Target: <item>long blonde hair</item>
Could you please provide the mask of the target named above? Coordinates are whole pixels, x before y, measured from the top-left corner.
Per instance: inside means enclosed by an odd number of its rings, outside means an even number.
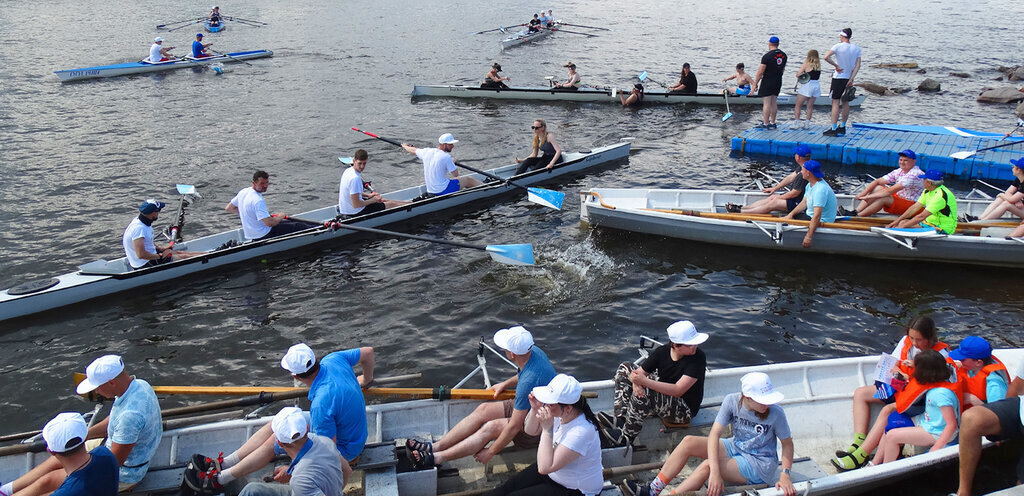
[[[808,51],[805,61],[811,63],[811,70],[817,71],[821,71],[821,65],[819,52],[813,49]]]
[[[547,134],[546,122],[542,119],[535,119],[535,122],[539,122],[544,132],[539,136],[534,132],[532,143],[532,147],[536,150],[546,142]]]

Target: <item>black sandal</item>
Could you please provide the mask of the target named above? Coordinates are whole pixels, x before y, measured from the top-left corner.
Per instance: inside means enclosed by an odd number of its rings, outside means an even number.
[[[408,438],[405,444],[407,451],[420,451],[429,453],[433,453],[433,449],[432,442],[428,441],[420,441],[413,438]]]
[[[430,452],[418,450],[407,451],[407,452],[411,461],[416,469],[419,470],[434,468],[436,466],[433,452]]]
[[[741,213],[742,206],[732,203],[727,203],[725,206],[726,211],[729,213]]]

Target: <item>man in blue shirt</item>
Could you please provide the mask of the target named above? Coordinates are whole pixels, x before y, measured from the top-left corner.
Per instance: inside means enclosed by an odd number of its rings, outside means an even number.
[[[802,176],[809,183],[806,187],[804,197],[798,205],[787,215],[784,219],[809,220],[808,231],[803,240],[802,245],[806,249],[811,246],[814,233],[821,223],[830,223],[835,222],[838,206],[836,196],[833,190],[823,179],[824,175],[821,169],[821,164],[813,159],[803,163]]]
[[[211,55],[206,52],[207,48],[213,43],[203,43],[203,33],[196,33],[196,40],[192,44],[192,58],[199,58],[210,57]]]
[[[109,449],[101,445],[87,452],[85,445],[88,428],[81,414],[74,412],[65,412],[59,414],[45,425],[42,433],[47,445],[47,449],[62,466],[67,475],[58,489],[50,494],[58,496],[115,496],[118,492],[118,460]]]

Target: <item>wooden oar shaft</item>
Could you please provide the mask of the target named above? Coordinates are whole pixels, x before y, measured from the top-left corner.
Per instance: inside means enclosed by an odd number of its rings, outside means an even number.
[[[799,226],[809,226],[811,221],[788,219],[766,215],[756,215],[737,213],[715,213],[686,210],[644,209],[645,210],[684,215],[689,215],[698,217],[737,221],[749,221],[784,223]],[[839,223],[823,223],[819,223],[819,227],[823,227],[844,229],[860,231],[870,231],[871,226],[863,225],[854,225]]]

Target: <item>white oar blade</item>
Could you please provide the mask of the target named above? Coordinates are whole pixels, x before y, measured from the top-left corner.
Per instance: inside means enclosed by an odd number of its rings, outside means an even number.
[[[969,158],[975,154],[975,151],[959,151],[961,152],[956,152],[950,155],[951,158],[958,159],[960,160]]]
[[[729,112],[722,117],[722,121],[724,122],[730,119],[733,115],[731,112]]]
[[[353,157],[338,157],[339,161],[347,165],[352,165],[353,161]]]
[[[486,250],[494,260],[503,263],[513,265],[534,265],[534,256],[532,244],[514,244],[510,245],[490,245],[486,246]]]
[[[176,188],[179,194],[184,195],[193,195],[197,194],[195,186],[191,185],[177,184]]]
[[[565,197],[564,193],[546,189],[530,187],[528,190],[528,200],[530,201],[553,209],[560,210]]]

